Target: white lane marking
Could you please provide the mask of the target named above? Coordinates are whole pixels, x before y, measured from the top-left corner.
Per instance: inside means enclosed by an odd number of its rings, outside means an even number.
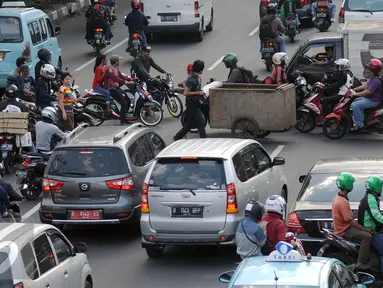
[[[114,46],[104,52],[103,54],[107,54],[118,48],[124,44],[129,40],[129,37],[127,37],[127,38],[121,41]],[[96,57],[92,59],[80,66],[73,71],[78,72],[82,70],[86,67],[90,65],[95,62]]]
[[[273,159],[278,156],[281,151],[282,151],[285,146],[286,145],[279,145],[270,155],[271,159]]]
[[[224,57],[223,55],[221,58],[220,58],[212,65],[206,70],[211,71],[217,67],[222,61]]]
[[[41,205],[41,203],[40,203],[36,205],[27,212],[22,216],[22,220],[23,222],[29,218],[35,213],[38,211]]]
[[[259,28],[259,26],[257,26],[253,31],[248,34],[248,36],[252,36],[256,34],[258,32]]]
[[[13,223],[0,231],[0,241],[5,238],[10,234],[20,228],[24,226],[26,224],[20,223]]]

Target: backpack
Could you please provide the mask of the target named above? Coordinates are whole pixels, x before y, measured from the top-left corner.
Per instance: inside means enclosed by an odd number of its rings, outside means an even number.
[[[92,22],[95,21],[99,22],[100,21],[104,22],[104,17],[102,13],[102,8],[99,3],[98,5],[100,6],[95,5],[93,6],[92,7],[90,18]]]
[[[273,39],[277,37],[276,33],[274,31],[273,33],[272,24],[271,26],[272,21],[276,19],[276,16],[274,15],[270,17],[268,16],[263,17],[259,26],[259,36],[262,41],[263,41],[268,38],[272,38]]]
[[[238,69],[242,74],[243,82],[241,83],[254,83],[253,78],[254,80],[254,77],[252,71],[249,70],[243,67],[239,67]]]

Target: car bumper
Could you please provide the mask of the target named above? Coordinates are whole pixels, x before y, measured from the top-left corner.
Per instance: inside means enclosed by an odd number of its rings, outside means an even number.
[[[200,23],[199,22],[189,25],[161,25],[149,26],[145,27],[145,33],[164,33],[168,34],[173,33],[195,33],[199,31],[200,29]]]
[[[142,214],[140,223],[142,236],[142,247],[145,248],[151,246],[180,245],[235,245],[235,234],[238,224],[240,220],[234,219],[227,221],[223,230],[215,232],[197,233],[187,233],[187,231],[168,231],[164,232],[155,230],[151,227],[149,217],[151,217],[147,214]]]

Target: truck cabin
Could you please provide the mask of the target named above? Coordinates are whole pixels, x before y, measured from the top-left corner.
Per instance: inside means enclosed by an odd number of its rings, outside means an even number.
[[[326,37],[315,35],[307,40],[296,50],[288,64],[287,69],[287,75],[289,82],[293,82],[292,73],[297,70],[302,71],[304,76],[309,84],[313,84],[318,81],[321,81],[325,73],[331,73],[333,70],[333,63],[335,60],[343,57],[343,51],[342,38],[339,33],[326,33]]]

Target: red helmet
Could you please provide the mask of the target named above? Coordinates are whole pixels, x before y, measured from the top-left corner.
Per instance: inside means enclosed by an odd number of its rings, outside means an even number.
[[[375,74],[379,74],[382,69],[383,64],[382,63],[380,60],[376,59],[371,59],[370,62],[365,64],[365,69],[369,71],[370,71]]]
[[[132,0],[131,3],[131,8],[134,9],[139,9],[140,7],[140,1],[138,0]]]
[[[187,69],[185,70],[189,71],[192,71],[192,67],[193,65],[194,64],[190,63],[187,65]]]

